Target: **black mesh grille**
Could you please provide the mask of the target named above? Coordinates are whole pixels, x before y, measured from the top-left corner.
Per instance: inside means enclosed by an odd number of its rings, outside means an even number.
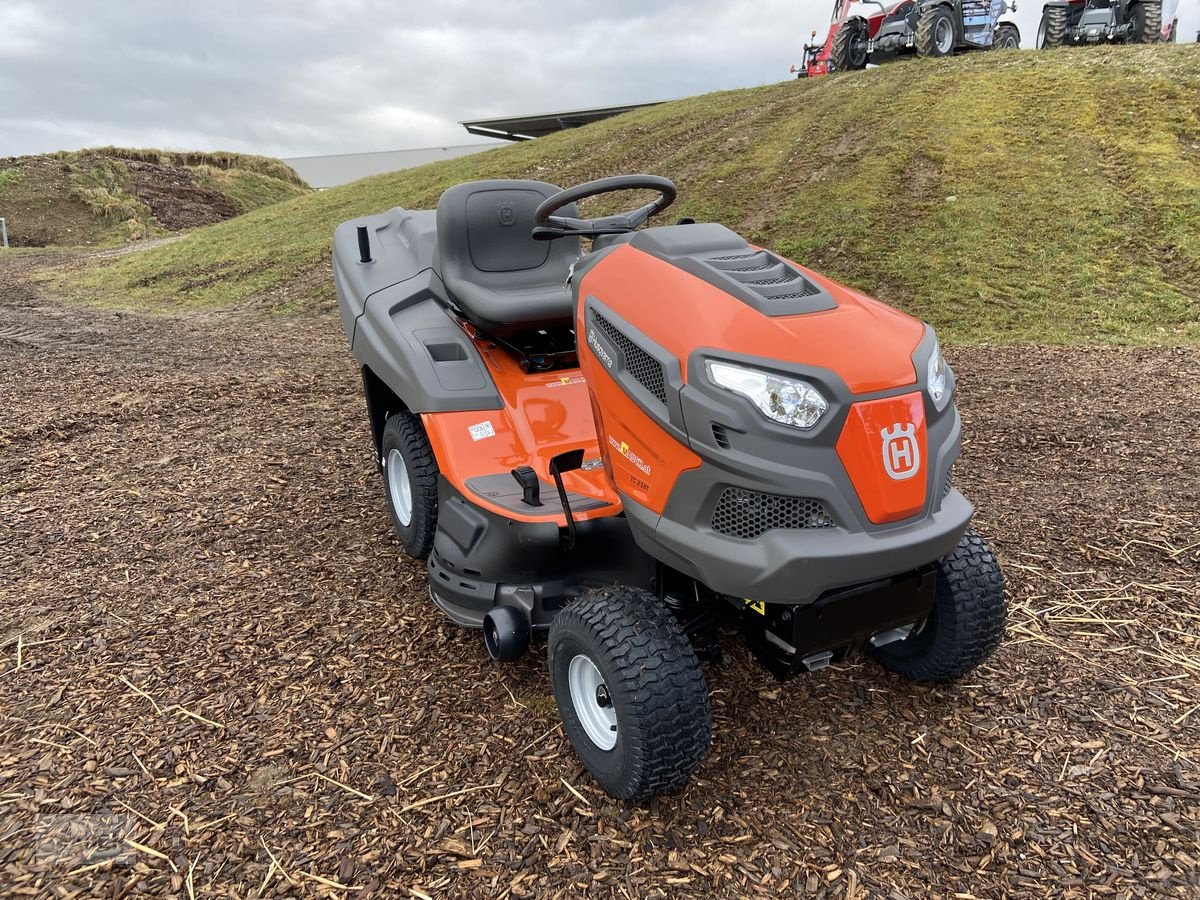
[[[629,374],[660,402],[666,404],[665,373],[661,364],[599,313],[593,311],[596,323],[610,340],[614,343],[624,356]]]
[[[943,487],[942,496],[944,497],[948,495],[952,488],[952,471],[948,471],[945,477]]]
[[[813,296],[821,292],[816,287],[806,283],[806,289],[802,291],[775,295],[768,299],[779,300],[800,299],[806,297]]]
[[[753,539],[770,530],[777,529],[835,528],[835,522],[818,499],[781,496],[757,492],[740,488],[728,487],[722,492],[713,514],[712,525],[714,531],[741,539]]]

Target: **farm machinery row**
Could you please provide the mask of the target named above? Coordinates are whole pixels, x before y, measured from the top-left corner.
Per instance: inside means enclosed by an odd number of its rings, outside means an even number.
[[[1037,38],[1037,48],[1047,49],[1066,46],[1108,43],[1142,43],[1175,42],[1178,22],[1176,14],[1180,0],[1051,0],[1044,5]]]
[[[880,64],[903,56],[942,57],[969,50],[1014,49],[1020,45],[1020,32],[1010,17],[1017,7],[1006,0],[864,0],[835,0],[829,31],[823,43],[814,42],[805,45],[802,66],[791,69],[799,77],[810,77],[865,68],[869,64]]]
[[[790,70],[800,78],[818,76],[837,71],[850,71],[908,56],[942,57],[964,52],[997,49],[1019,49],[1021,36],[1014,19],[1017,4],[1010,0],[835,0],[829,30],[823,42],[816,42],[817,32],[812,33],[813,42],[805,45],[802,64]],[[1045,48],[1096,43],[1149,43],[1175,40],[1179,0],[1049,0],[1045,2],[1035,45]]]

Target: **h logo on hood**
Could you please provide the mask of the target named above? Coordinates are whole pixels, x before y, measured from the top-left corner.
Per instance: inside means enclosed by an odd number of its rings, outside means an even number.
[[[883,441],[882,450],[884,468],[890,478],[898,481],[910,479],[920,470],[920,450],[915,436],[916,426],[912,423],[896,423],[880,432]]]

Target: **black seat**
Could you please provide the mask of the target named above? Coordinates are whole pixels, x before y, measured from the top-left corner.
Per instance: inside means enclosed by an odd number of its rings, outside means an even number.
[[[501,336],[531,329],[572,323],[573,313],[571,290],[565,283],[571,264],[580,257],[579,238],[562,238],[552,241],[536,241],[531,237],[537,205],[561,189],[543,182],[518,180],[489,180],[460,184],[444,192],[438,204],[436,218],[441,277],[454,302],[469,320],[486,333]],[[559,211],[559,215],[577,216],[573,203]]]

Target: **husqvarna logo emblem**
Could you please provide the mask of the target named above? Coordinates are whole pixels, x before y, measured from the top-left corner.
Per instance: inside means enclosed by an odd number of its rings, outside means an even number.
[[[888,476],[897,481],[906,480],[914,476],[919,470],[921,461],[919,448],[916,438],[916,426],[912,423],[896,423],[888,428],[881,430],[883,463]]]
[[[497,207],[499,225],[506,227],[514,225],[516,221],[516,214],[513,206],[509,203],[501,202]]]

